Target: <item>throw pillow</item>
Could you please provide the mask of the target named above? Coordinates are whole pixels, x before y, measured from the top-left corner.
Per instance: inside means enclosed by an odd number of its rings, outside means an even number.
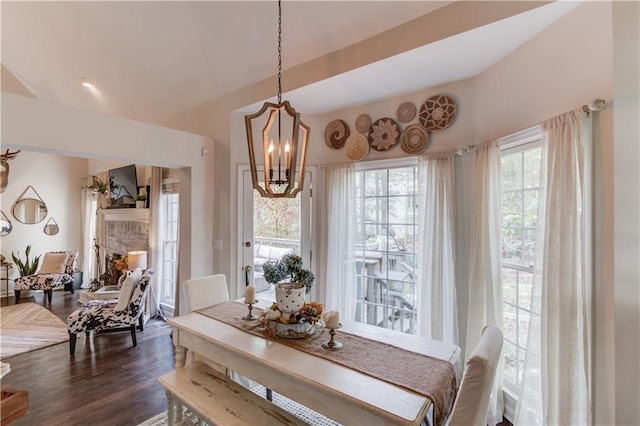
[[[44,257],[42,263],[39,273],[42,274],[61,274],[65,272],[65,268],[68,256],[68,253],[51,253],[47,252]]]
[[[130,273],[128,273],[127,277],[124,281],[120,290],[117,303],[114,309],[116,311],[123,311],[127,310],[131,296],[135,288],[138,284],[142,276],[142,272],[139,268],[134,271]]]

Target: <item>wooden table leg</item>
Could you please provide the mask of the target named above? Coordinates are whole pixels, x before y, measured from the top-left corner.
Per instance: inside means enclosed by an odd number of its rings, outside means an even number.
[[[176,345],[175,350],[175,367],[176,369],[182,367],[184,367],[186,363],[186,348],[178,345]]]
[[[167,390],[166,389],[167,405],[167,417],[168,425],[170,426],[174,426],[175,422],[175,401],[173,396],[171,392]]]

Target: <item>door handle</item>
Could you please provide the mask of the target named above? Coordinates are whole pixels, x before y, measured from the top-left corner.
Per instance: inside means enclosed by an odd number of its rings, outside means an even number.
[[[248,265],[244,267],[245,275],[245,286],[248,286],[249,284],[249,275],[252,269],[251,266]]]

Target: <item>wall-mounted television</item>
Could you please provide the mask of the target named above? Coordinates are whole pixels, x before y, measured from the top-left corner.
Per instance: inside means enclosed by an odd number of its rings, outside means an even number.
[[[135,164],[134,164],[118,168],[109,170],[109,174],[110,192],[112,201],[112,205],[129,206],[135,206],[135,197],[138,191],[137,184],[137,177]]]

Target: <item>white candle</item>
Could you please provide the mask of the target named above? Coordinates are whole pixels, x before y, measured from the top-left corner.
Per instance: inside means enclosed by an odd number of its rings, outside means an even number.
[[[331,329],[335,329],[338,328],[339,324],[339,312],[337,311],[330,311],[326,313],[325,317],[326,327]]]
[[[288,171],[290,168],[290,145],[288,140],[287,139],[285,146],[285,167]]]
[[[255,300],[256,287],[253,285],[248,285],[245,290],[245,303],[250,304],[251,304],[255,303],[256,299]]]

